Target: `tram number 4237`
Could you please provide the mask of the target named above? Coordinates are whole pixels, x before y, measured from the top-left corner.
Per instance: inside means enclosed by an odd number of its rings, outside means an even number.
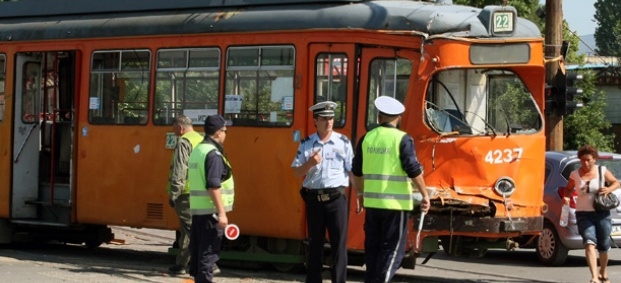
[[[486,154],[485,158],[485,162],[492,164],[499,164],[512,162],[519,161],[521,157],[523,152],[523,148],[514,148],[512,149],[501,149],[491,150]]]

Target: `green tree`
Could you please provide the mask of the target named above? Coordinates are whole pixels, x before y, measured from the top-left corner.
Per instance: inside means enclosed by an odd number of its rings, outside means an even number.
[[[585,79],[576,84],[585,91],[576,100],[584,102],[583,108],[576,110],[574,114],[570,115],[565,118],[564,131],[564,149],[569,150],[576,150],[581,146],[585,144],[589,144],[596,147],[601,151],[610,151],[614,152],[614,134],[610,133],[611,124],[605,117],[604,109],[606,106],[606,97],[605,93],[596,90],[594,83],[596,74],[590,70],[584,73]]]
[[[596,10],[594,17],[598,24],[595,30],[595,34],[594,35],[597,47],[598,54],[604,56],[614,56],[621,57],[621,1],[617,0],[597,0],[594,5]]]
[[[610,133],[612,125],[606,117],[604,110],[607,105],[605,93],[599,91],[595,88],[596,74],[590,71],[583,73],[584,79],[576,83],[583,90],[583,94],[576,97],[575,100],[583,103],[583,108],[579,109],[572,114],[565,117],[563,131],[563,148],[567,150],[576,150],[581,146],[585,144],[590,144],[603,151],[614,151],[614,133]],[[579,37],[571,29],[566,21],[563,21],[563,40],[569,42],[569,50],[565,59],[565,64],[584,64],[585,55],[578,55],[578,51]]]

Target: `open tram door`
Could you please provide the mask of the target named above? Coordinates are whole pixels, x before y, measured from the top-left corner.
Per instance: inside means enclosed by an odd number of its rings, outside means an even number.
[[[378,113],[374,103],[375,99],[380,96],[389,96],[395,98],[405,105],[406,110],[398,127],[414,138],[419,135],[414,131],[423,127],[422,108],[423,94],[416,91],[421,88],[415,84],[419,81],[417,73],[420,65],[421,55],[419,50],[389,47],[361,47],[360,58],[359,86],[357,110],[357,122],[355,130],[358,138],[356,142],[369,131],[378,126]],[[402,262],[402,267],[414,269],[415,260],[418,255],[414,251],[417,228],[413,223],[418,223],[419,213],[410,217],[406,247],[406,256]],[[431,248],[425,251],[434,252],[439,244],[435,239],[435,249]],[[350,233],[352,228],[350,224]],[[432,238],[428,239],[433,242]]]
[[[15,107],[13,122],[12,185],[10,217],[12,222],[23,227],[65,227],[70,225],[72,217],[72,178],[74,139],[74,108],[76,76],[76,51],[62,51],[60,52],[33,52],[16,54],[15,67]]]
[[[358,97],[354,95],[357,89],[356,82],[356,76],[358,68],[358,46],[354,44],[315,43],[310,45],[309,60],[309,74],[314,74],[313,79],[309,83],[310,94],[307,108],[302,110],[308,112],[307,127],[307,135],[313,134],[316,130],[312,113],[307,109],[317,102],[330,101],[337,103],[334,119],[333,130],[348,137],[355,149],[357,139],[355,129],[357,124],[356,107]],[[360,265],[364,264],[361,252],[364,248],[364,233],[363,228],[364,214],[356,214],[356,192],[351,188],[347,188],[346,193],[349,203],[348,234],[347,244],[349,252],[349,265]]]

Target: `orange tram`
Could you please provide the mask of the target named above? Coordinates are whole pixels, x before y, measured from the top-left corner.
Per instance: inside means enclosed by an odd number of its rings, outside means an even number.
[[[235,174],[236,202],[229,219],[240,227],[242,237],[225,243],[224,259],[267,262],[284,271],[304,263],[306,233],[304,205],[298,191],[302,180],[294,177],[291,164],[300,140],[315,131],[309,107],[319,101],[331,100],[338,103],[334,130],[349,136],[354,143],[377,123],[373,100],[382,95],[398,98],[407,107],[400,127],[413,137],[433,204],[419,231],[420,213],[412,213],[406,265],[413,268],[415,256],[442,248],[454,254],[484,253],[487,248],[512,248],[535,239],[542,227],[545,136],[543,120],[545,73],[541,33],[534,23],[519,17],[511,6],[470,7],[451,5],[451,1],[323,0],[126,1],[113,4],[105,1],[57,0],[32,4],[28,2],[0,2],[0,242],[54,240],[96,247],[114,238],[108,225],[176,230],[179,224],[167,201],[166,186],[172,150],[176,141],[170,123],[179,113],[191,117],[200,131],[206,115],[221,114],[231,122],[225,146]],[[350,264],[363,264],[364,247],[363,214],[356,214],[352,204],[349,217]]]

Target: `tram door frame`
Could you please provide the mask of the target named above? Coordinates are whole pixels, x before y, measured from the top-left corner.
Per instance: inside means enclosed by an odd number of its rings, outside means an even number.
[[[415,101],[411,97],[417,95],[411,91],[415,88],[415,80],[411,79],[417,76],[418,68],[420,61],[420,52],[416,50],[410,50],[401,48],[389,47],[371,47],[361,46],[358,50],[359,58],[356,59],[357,64],[356,69],[356,78],[358,82],[358,88],[354,96],[356,100],[356,107],[353,115],[356,119],[354,125],[353,132],[356,134],[355,141],[352,137],[352,145],[355,149],[360,138],[367,133],[368,106],[374,103],[374,99],[369,102],[370,80],[370,74],[373,61],[377,59],[392,59],[401,58],[409,60],[412,64],[411,74],[408,78],[409,82],[406,99],[408,96],[410,101]],[[348,249],[364,250],[364,209],[362,214],[355,214],[355,200],[350,200],[350,209],[348,237]],[[416,111],[410,107],[404,102],[406,106],[406,111]],[[376,125],[376,120],[370,125]],[[360,203],[361,207],[364,204]]]
[[[15,103],[13,125],[12,184],[11,197],[11,210],[10,217],[15,221],[31,221],[44,222],[53,225],[69,225],[72,220],[72,205],[73,193],[72,186],[74,162],[74,137],[76,96],[79,51],[75,50],[64,51],[17,53],[15,57]]]
[[[366,124],[367,118],[367,110],[369,105],[375,101],[369,101],[368,97],[370,89],[370,77],[371,65],[375,59],[396,59],[400,58],[409,60],[412,64],[411,72],[409,76],[409,83],[406,96],[406,101],[401,102],[406,106],[406,113],[403,115],[410,115],[417,111],[412,107],[422,107],[423,102],[416,104],[416,99],[422,99],[423,95],[414,93],[413,90],[416,89],[416,76],[418,76],[418,71],[420,63],[420,50],[415,50],[403,49],[390,47],[382,48],[363,47],[361,51],[360,89],[358,96],[358,108],[357,110],[358,122],[355,130],[360,138],[367,132]],[[422,121],[423,119],[414,118],[414,120]],[[373,125],[378,121],[373,121]],[[409,100],[410,104],[406,104]]]
[[[350,140],[354,149],[358,138],[355,131],[357,123],[356,107],[359,97],[355,94],[357,89],[357,79],[359,66],[357,62],[359,62],[357,51],[359,47],[355,44],[314,43],[309,46],[308,74],[310,74],[309,87],[308,104],[305,110],[308,114],[307,127],[308,136],[316,131],[313,114],[307,109],[316,103],[318,74],[322,71],[317,69],[324,66],[317,62],[320,55],[334,55],[338,58],[346,54],[347,60],[347,67],[342,69],[342,61],[337,60],[332,61],[338,64],[340,62],[341,66],[332,66],[331,71],[323,71],[324,75],[335,75],[344,74],[347,80],[346,87],[346,98],[345,109],[346,113],[342,116],[335,116],[334,126],[333,130],[348,137]],[[356,214],[356,201],[357,197],[355,192],[350,187],[346,192],[349,203],[348,236],[347,244],[349,250],[362,250],[364,247],[364,230],[363,232],[364,214]],[[327,99],[337,102],[341,108],[340,102],[332,96]],[[342,109],[337,109],[335,113],[341,113]],[[344,123],[337,119],[344,118]]]
[[[12,171],[11,218],[18,219],[32,219],[37,218],[37,206],[26,205],[26,201],[38,198],[39,172],[40,156],[39,152],[40,140],[40,129],[39,116],[41,105],[37,102],[41,101],[41,92],[42,58],[35,57],[20,53],[15,56],[15,103],[13,124],[14,130],[13,140]]]

